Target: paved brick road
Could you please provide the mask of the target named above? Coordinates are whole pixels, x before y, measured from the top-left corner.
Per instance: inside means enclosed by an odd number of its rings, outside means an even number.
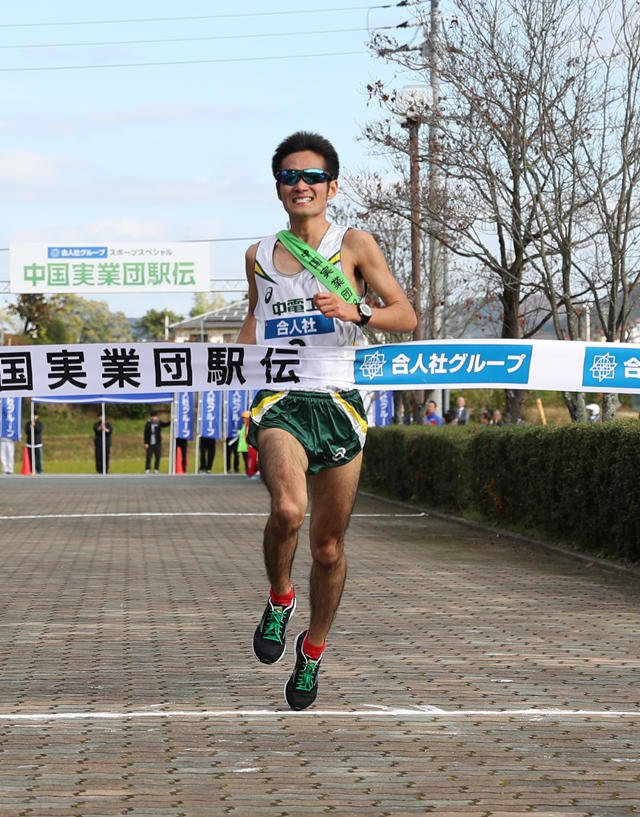
[[[371,497],[359,497],[348,539],[350,562],[347,589],[324,664],[318,703],[305,713],[291,713],[281,699],[291,660],[265,668],[252,657],[250,639],[266,598],[260,546],[267,502],[263,485],[237,477],[141,477],[5,478],[0,481],[0,563],[3,581],[0,622],[0,815],[46,817],[255,815],[474,815],[593,815],[611,817],[640,813],[639,683],[640,610],[638,577],[609,571]],[[293,621],[293,633],[306,622],[308,553],[301,547],[296,565],[300,608]]]

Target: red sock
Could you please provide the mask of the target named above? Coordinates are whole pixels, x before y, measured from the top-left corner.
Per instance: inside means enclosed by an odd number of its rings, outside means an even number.
[[[320,647],[309,642],[308,637],[305,635],[302,646],[302,650],[308,658],[314,661],[318,661],[321,657],[326,647],[326,640]]]
[[[278,606],[286,608],[292,603],[295,596],[295,591],[293,585],[287,594],[278,595],[274,592],[273,588],[270,588],[270,597],[271,601],[274,606]]]

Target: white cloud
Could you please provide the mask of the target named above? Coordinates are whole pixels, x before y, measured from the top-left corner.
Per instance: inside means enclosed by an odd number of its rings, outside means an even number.
[[[28,150],[17,148],[0,150],[0,181],[5,189],[13,187],[13,193],[35,193],[38,189],[51,186],[63,179],[73,165],[72,161],[64,157],[43,154]]]
[[[44,202],[48,201],[80,203],[87,200],[115,201],[135,205],[165,202],[176,205],[209,203],[221,195],[221,184],[213,179],[203,177],[193,178],[170,179],[137,177],[130,174],[115,174],[104,168],[98,168],[70,157],[17,148],[0,150],[0,199],[9,202]]]
[[[112,130],[120,132],[126,127],[141,128],[163,126],[179,127],[179,123],[184,123],[184,127],[190,128],[195,125],[225,122],[227,128],[232,127],[234,122],[246,123],[269,114],[269,109],[260,110],[260,106],[224,105],[192,102],[171,101],[136,105],[129,107],[95,108],[75,114],[65,111],[64,115],[43,111],[17,111],[12,117],[0,118],[0,132],[8,136],[16,136],[20,138],[74,136],[85,138],[94,131],[100,133]]]

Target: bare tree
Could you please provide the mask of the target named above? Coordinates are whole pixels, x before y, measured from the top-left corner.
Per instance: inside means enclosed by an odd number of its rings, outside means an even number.
[[[619,0],[459,0],[443,28],[440,62],[442,98],[438,100],[440,133],[436,149],[424,150],[425,161],[438,162],[447,181],[445,194],[424,220],[451,252],[464,262],[485,270],[502,307],[502,338],[529,337],[550,320],[558,337],[580,338],[587,300],[592,302],[604,340],[627,339],[629,315],[636,302],[639,157],[638,142],[638,87],[640,51],[638,32],[638,4]],[[428,65],[422,47],[377,36],[372,44],[379,54],[424,77]],[[386,122],[366,129],[367,137],[396,151],[398,145]],[[520,416],[522,393],[506,391],[507,412],[513,421]],[[372,85],[372,93],[390,108],[394,102],[393,92],[379,84]],[[428,36],[429,2],[416,3],[416,17]],[[564,396],[573,417],[581,416],[580,402]]]
[[[535,205],[528,195],[525,177],[529,136],[539,127],[526,95],[531,83],[530,72],[536,52],[545,45],[542,33],[536,37],[535,26],[522,20],[550,4],[544,0],[523,4],[515,0],[499,3],[464,1],[457,3],[458,14],[446,22],[441,41],[444,45],[440,60],[442,98],[438,100],[440,131],[436,149],[425,150],[425,160],[439,163],[446,185],[446,195],[434,202],[433,197],[424,199],[434,205],[425,220],[448,250],[473,267],[482,267],[489,273],[502,309],[501,337],[522,338],[521,303],[538,288],[533,276],[526,277],[532,266],[532,256],[537,255]],[[414,51],[388,39],[373,41],[378,52],[421,74],[428,68],[421,49]],[[517,391],[506,392],[507,414],[514,420],[520,419],[523,394]],[[426,32],[429,25],[428,3],[418,3],[415,10]],[[369,129],[367,136],[395,144],[381,129]],[[394,101],[380,85],[372,88],[380,99]]]
[[[592,318],[599,339],[611,342],[629,340],[631,313],[638,303],[638,217],[640,169],[639,111],[640,53],[640,11],[637,4],[604,0],[598,3],[575,4],[569,39],[565,34],[560,47],[566,59],[554,61],[559,67],[547,75],[546,91],[536,97],[543,128],[536,142],[538,154],[528,167],[526,177],[531,196],[538,201],[537,215],[540,235],[546,236],[540,243],[539,269],[557,337],[587,340]],[[584,395],[564,393],[565,402],[573,419],[585,419]],[[618,403],[616,394],[604,397],[604,418],[613,418]]]
[[[599,86],[603,114],[598,128],[590,140],[585,133],[581,141],[588,160],[580,177],[581,189],[594,202],[592,224],[596,236],[595,251],[590,258],[590,275],[584,280],[590,291],[603,339],[609,342],[629,340],[631,312],[638,305],[640,276],[639,251],[640,229],[640,9],[638,2],[606,3],[607,18],[610,22],[603,43],[594,38],[598,58],[594,69]],[[604,397],[603,418],[609,419],[614,416],[617,405],[617,395],[609,394]]]

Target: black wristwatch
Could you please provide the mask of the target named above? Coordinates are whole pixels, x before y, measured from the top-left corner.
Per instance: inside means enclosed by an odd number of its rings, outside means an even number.
[[[372,316],[372,310],[370,306],[365,302],[359,302],[357,305],[357,309],[360,316],[360,321],[356,324],[359,326],[364,326],[368,323]]]

